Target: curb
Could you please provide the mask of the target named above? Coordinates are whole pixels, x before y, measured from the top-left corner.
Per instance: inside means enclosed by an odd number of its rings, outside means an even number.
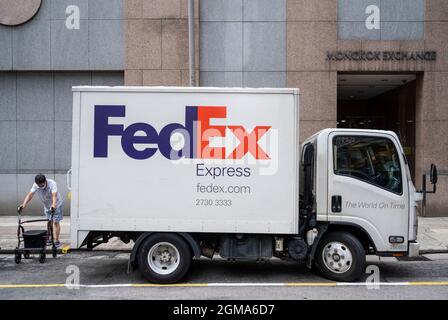
[[[61,248],[57,250],[59,256],[60,255],[64,255],[73,252],[91,252],[102,253],[100,252],[106,253],[110,252],[125,253],[131,253],[132,250],[120,249],[109,249],[89,250],[84,248],[78,249],[65,248]],[[426,254],[448,254],[448,249],[429,249],[427,250],[420,250],[419,253],[420,256]],[[15,250],[13,249],[6,249],[4,250],[0,249],[0,255],[15,254]],[[47,249],[45,253],[52,253],[51,249]]]
[[[60,255],[64,255],[73,252],[85,252],[106,253],[111,252],[122,253],[131,253],[132,250],[120,249],[115,250],[113,249],[105,249],[89,250],[84,248],[78,249],[65,248],[61,248],[57,250],[59,256]],[[4,250],[0,249],[0,255],[12,254],[16,254],[14,249],[6,249]],[[46,249],[46,253],[52,253],[52,249]]]
[[[448,253],[448,249],[430,249],[426,250],[420,250],[419,253],[420,255],[425,254],[441,254]]]

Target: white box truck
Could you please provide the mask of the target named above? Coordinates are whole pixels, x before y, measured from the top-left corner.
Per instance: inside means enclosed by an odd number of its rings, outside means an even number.
[[[418,255],[416,201],[422,198],[413,185],[405,156],[397,135],[387,131],[324,129],[299,145],[299,89],[188,88],[182,87],[73,87],[73,120],[72,167],[67,176],[71,191],[71,241],[74,248],[85,246],[90,249],[116,236],[125,242],[134,241],[130,262],[150,281],[158,283],[172,283],[180,280],[187,272],[193,258],[220,256],[231,261],[268,259],[274,257],[306,262],[309,267],[315,265],[324,276],[337,281],[354,281],[364,272],[366,254],[383,256]],[[431,182],[437,182],[436,167],[432,169]]]

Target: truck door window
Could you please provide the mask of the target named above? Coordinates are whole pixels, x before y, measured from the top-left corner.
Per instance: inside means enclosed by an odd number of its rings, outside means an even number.
[[[301,188],[300,188],[303,192],[303,199],[305,206],[310,207],[314,207],[315,193],[315,148],[313,143],[308,143],[304,148],[301,166],[303,170],[301,174],[303,178]]]
[[[397,151],[392,141],[386,138],[378,137],[350,136],[338,136],[333,139],[334,165],[334,174],[348,176],[358,179],[385,189],[392,192],[402,194],[402,177],[399,159]]]

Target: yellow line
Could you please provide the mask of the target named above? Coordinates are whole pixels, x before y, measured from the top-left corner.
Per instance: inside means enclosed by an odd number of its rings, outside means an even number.
[[[416,286],[444,286],[448,285],[448,282],[409,282],[409,285]]]
[[[237,283],[190,283],[170,284],[155,284],[147,283],[139,284],[93,285],[86,285],[80,284],[80,288],[94,288],[127,287],[136,287],[134,288],[143,287],[207,287],[236,287],[240,286],[242,287],[273,286],[296,287],[324,287],[347,286],[351,284],[332,282],[312,282],[296,283],[292,282],[290,283],[275,283],[271,284],[267,283],[261,283],[259,284],[255,283],[251,284]],[[10,289],[33,288],[52,288],[67,287],[67,284],[0,284],[0,289]],[[407,285],[414,286],[448,286],[448,281],[442,282],[410,282],[396,283],[396,286],[402,285],[407,286]],[[363,283],[356,283],[356,286],[363,286]],[[387,286],[387,283],[383,284]],[[393,282],[391,285],[394,286]],[[381,283],[379,283],[380,287]]]

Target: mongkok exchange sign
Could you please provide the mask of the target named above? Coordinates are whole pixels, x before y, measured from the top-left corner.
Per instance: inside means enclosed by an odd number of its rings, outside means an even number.
[[[437,61],[437,51],[327,51],[326,58],[327,61],[400,61]]]

